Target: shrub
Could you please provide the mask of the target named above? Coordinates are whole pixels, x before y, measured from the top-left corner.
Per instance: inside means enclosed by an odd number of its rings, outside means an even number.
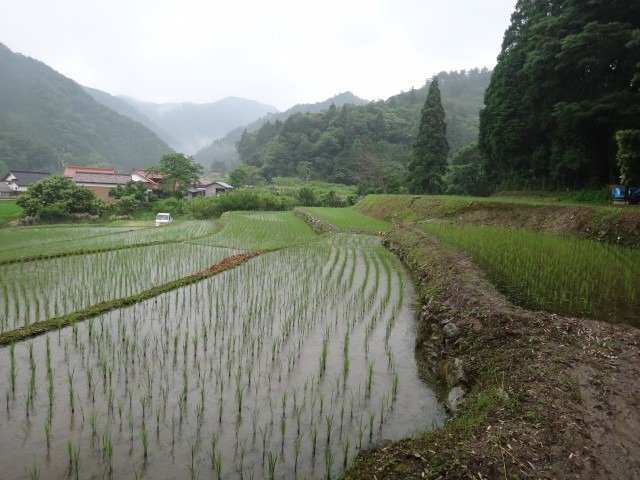
[[[109,208],[103,200],[97,198],[93,192],[86,188],[76,185],[71,179],[61,176],[53,176],[41,180],[30,186],[29,190],[18,197],[16,204],[24,209],[26,215],[49,220],[56,220],[64,218],[73,213],[86,213],[92,215],[102,215]]]
[[[174,197],[170,197],[155,202],[153,205],[154,210],[157,212],[165,212],[170,213],[174,217],[182,216],[185,212],[186,201]]]
[[[115,207],[118,212],[122,215],[131,215],[135,213],[141,206],[141,202],[133,195],[124,195],[119,198],[115,203]]]
[[[317,206],[319,202],[318,201],[315,191],[309,187],[305,186],[299,190],[297,195],[300,206]]]
[[[218,197],[196,197],[186,205],[186,211],[188,215],[197,220],[203,220],[212,218],[220,215],[217,200]]]
[[[205,219],[217,217],[228,211],[276,211],[283,210],[287,207],[287,203],[277,196],[266,192],[258,192],[251,190],[239,190],[214,197],[196,197],[187,204],[187,211],[194,219]]]

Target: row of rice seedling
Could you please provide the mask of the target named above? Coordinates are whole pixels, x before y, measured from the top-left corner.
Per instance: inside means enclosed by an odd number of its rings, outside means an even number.
[[[290,212],[229,212],[223,229],[215,235],[200,239],[194,242],[201,244],[249,249],[256,248],[276,248],[313,240],[317,237],[305,223]]]
[[[339,230],[348,232],[369,233],[376,233],[388,230],[391,226],[390,222],[376,219],[366,216],[350,207],[344,208],[310,207],[300,207],[299,210],[317,218],[332,225]]]
[[[42,229],[34,228],[29,228],[1,231],[3,246],[0,250],[0,260],[4,260],[41,255],[48,255],[85,250],[107,249],[153,242],[183,241],[214,234],[218,228],[216,222],[190,221],[186,222],[177,222],[169,226],[158,228],[154,227],[142,228],[71,227]]]
[[[38,248],[50,243],[58,243],[90,238],[117,233],[122,233],[139,229],[119,227],[115,228],[97,227],[90,227],[74,225],[61,226],[32,227],[5,229],[0,230],[0,252],[3,256],[8,254],[4,252],[15,250],[22,250],[32,248]]]
[[[0,289],[0,332],[11,330],[37,322],[68,314],[101,302],[129,296],[153,287],[200,271],[233,254],[235,250],[180,243],[119,250],[87,255],[66,257],[0,266],[0,275],[3,279]]]
[[[372,237],[340,235],[286,250],[264,254],[238,267],[197,283],[42,337],[0,349],[0,365],[7,365],[11,374],[0,378],[0,392],[5,393],[6,413],[0,420],[0,462],[12,478],[37,469],[44,477],[95,476],[165,478],[210,476],[216,478],[332,478],[359,450],[383,438],[398,438],[442,421],[442,414],[432,393],[418,380],[413,356],[412,291],[400,264]]]
[[[488,271],[499,287],[518,302],[528,306],[563,314],[587,317],[615,322],[626,322],[637,325],[640,317],[640,251],[614,245],[539,232],[484,226],[463,225],[438,222],[420,224],[425,231],[465,251],[483,268]]]

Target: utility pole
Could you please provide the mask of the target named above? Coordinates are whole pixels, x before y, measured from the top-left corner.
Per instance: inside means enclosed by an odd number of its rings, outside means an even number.
[[[67,150],[63,147],[54,147],[54,149],[57,155],[59,173],[62,174],[64,170],[64,168],[68,165],[62,159],[63,154],[67,152]]]

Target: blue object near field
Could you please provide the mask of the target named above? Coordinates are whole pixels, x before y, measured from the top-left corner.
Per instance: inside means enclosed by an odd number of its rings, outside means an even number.
[[[611,189],[611,203],[626,203],[631,204],[636,203],[640,203],[640,187],[635,187],[619,186]]]

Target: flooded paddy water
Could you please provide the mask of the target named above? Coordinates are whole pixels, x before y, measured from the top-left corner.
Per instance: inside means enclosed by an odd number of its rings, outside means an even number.
[[[0,391],[5,407],[0,415],[0,460],[5,478],[28,478],[37,472],[43,478],[333,478],[362,449],[384,440],[402,438],[441,423],[445,415],[434,394],[418,377],[414,356],[415,328],[412,286],[401,264],[373,236],[335,235],[307,245],[264,254],[236,268],[197,283],[123,309],[0,350]]]

